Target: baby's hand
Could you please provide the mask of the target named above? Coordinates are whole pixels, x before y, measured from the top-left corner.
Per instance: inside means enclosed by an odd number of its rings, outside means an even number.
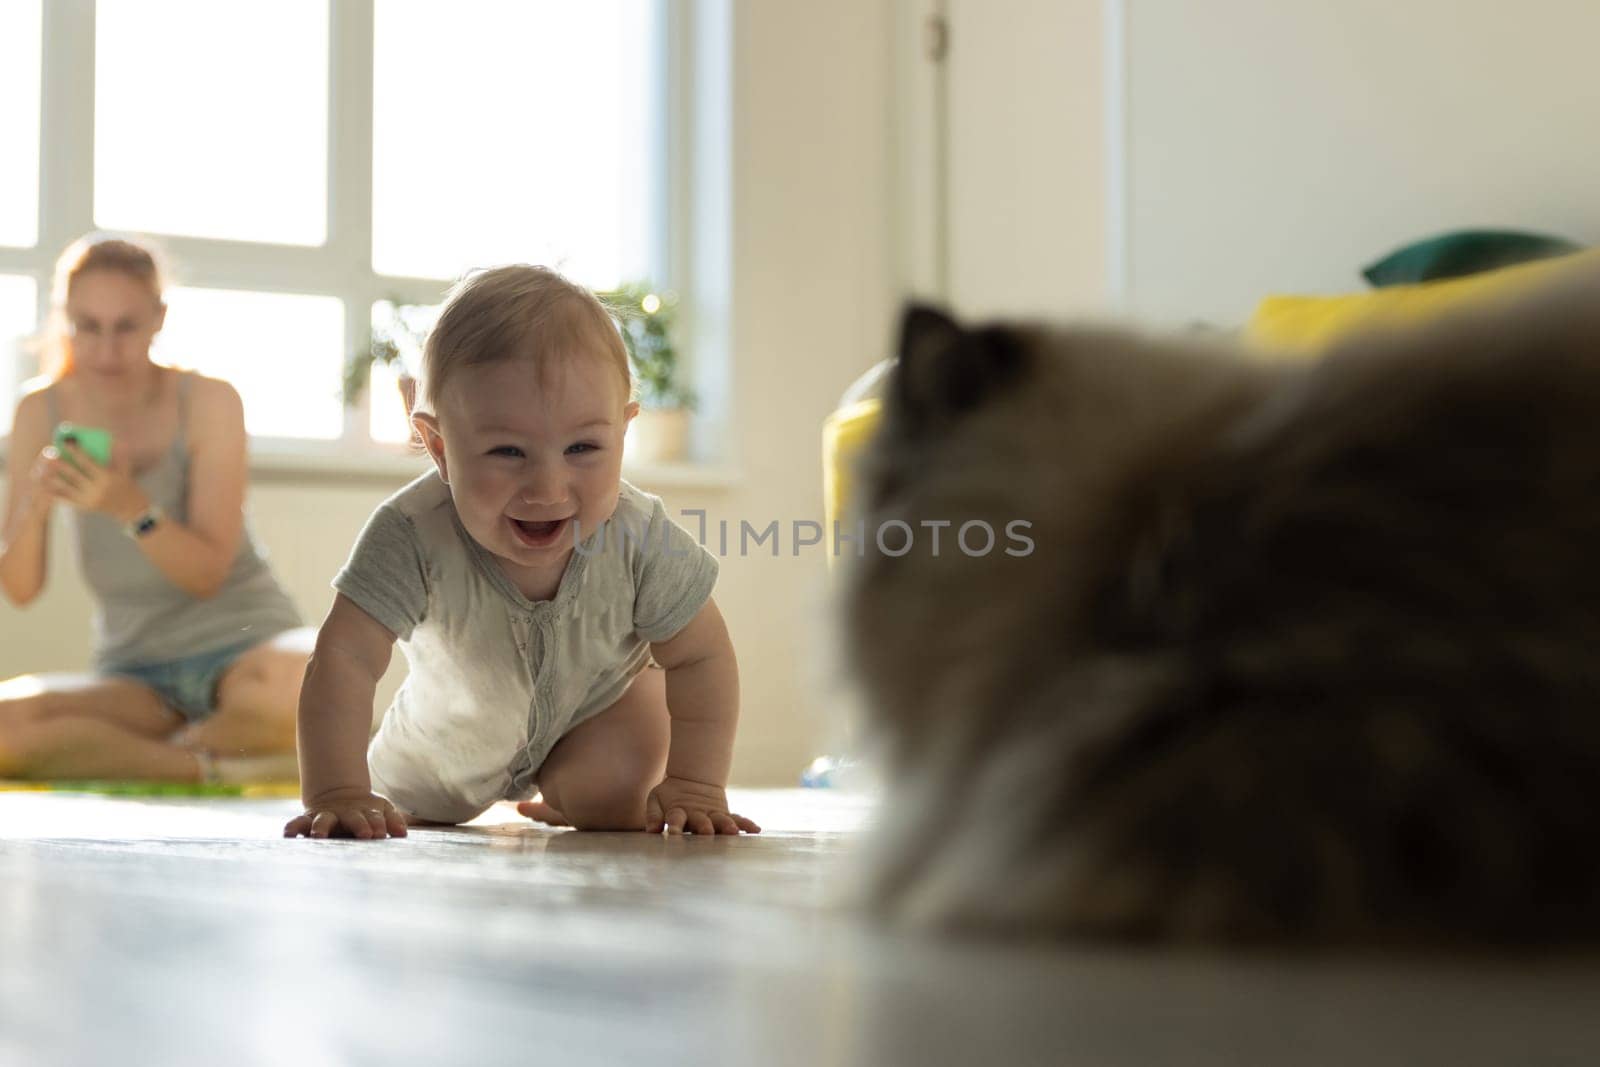
[[[761,828],[750,819],[729,812],[725,789],[721,786],[668,776],[652,790],[647,799],[646,830],[651,833],[680,834],[686,832],[709,835],[716,834],[759,833]]]
[[[305,813],[289,821],[284,830],[284,837],[306,836],[313,838],[323,838],[344,836],[365,839],[407,836],[405,817],[385,798],[361,789],[343,789],[326,792],[307,803]]]

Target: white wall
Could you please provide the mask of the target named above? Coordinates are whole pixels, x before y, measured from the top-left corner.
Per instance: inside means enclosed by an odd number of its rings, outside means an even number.
[[[1600,148],[1593,131],[1600,112],[1600,82],[1592,73],[1593,42],[1600,38],[1600,5],[1588,0],[1296,0],[900,0],[922,16],[944,7],[951,28],[945,153],[948,298],[966,314],[1027,313],[1058,318],[1109,307],[1163,324],[1239,324],[1267,292],[1363,289],[1359,268],[1399,245],[1439,231],[1468,226],[1505,226],[1557,232],[1584,241],[1600,241]],[[902,59],[902,92],[930,95],[921,67]],[[925,161],[935,155],[925,143],[909,150]]]
[[[1102,308],[1108,299],[1105,122],[1104,17],[1099,0],[947,0],[950,41],[947,64],[948,258],[949,301],[956,310],[966,315],[1061,315]]]
[[[705,508],[714,524],[821,519],[819,425],[845,386],[885,351],[894,306],[890,290],[888,114],[891,92],[889,8],[884,4],[823,0],[800,5],[743,2],[734,5],[731,346],[733,369],[729,462],[743,471],[744,481],[729,490],[662,491],[670,509]],[[789,785],[835,733],[831,699],[811,659],[821,627],[815,615],[826,582],[825,559],[815,548],[794,559],[786,535],[783,557],[725,558],[716,596],[729,622],[740,657],[744,708],[734,775],[740,783]],[[261,481],[251,491],[252,522],[295,599],[311,618],[320,618],[332,597],[326,586],[370,509],[399,483],[301,484]],[[69,565],[58,525],[50,591],[25,613],[0,605],[0,677],[29,670],[78,668],[85,660],[87,600]]]
[[[1594,42],[1600,39],[1600,5],[1590,0],[1347,0],[1288,3],[1276,0],[1124,0],[1127,14],[1129,296],[1134,310],[1166,319],[1238,323],[1262,295],[1275,291],[1344,291],[1366,288],[1358,269],[1395,247],[1434,232],[1467,226],[1510,226],[1550,231],[1582,240],[1600,239],[1599,81],[1594,74]]]

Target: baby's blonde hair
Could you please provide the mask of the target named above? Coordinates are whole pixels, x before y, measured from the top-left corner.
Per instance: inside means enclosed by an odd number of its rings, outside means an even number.
[[[517,358],[532,358],[541,369],[549,359],[581,354],[602,354],[611,360],[622,379],[625,398],[632,399],[633,380],[625,346],[616,323],[594,293],[550,268],[523,263],[476,271],[461,280],[451,289],[439,318],[425,342],[421,372],[422,403],[435,410],[446,385],[461,367],[486,364]]]

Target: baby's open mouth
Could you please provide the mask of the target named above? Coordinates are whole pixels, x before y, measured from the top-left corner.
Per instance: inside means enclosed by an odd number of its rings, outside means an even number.
[[[524,543],[534,546],[543,546],[554,542],[567,522],[567,518],[545,521],[531,521],[512,518],[510,520],[519,537]]]

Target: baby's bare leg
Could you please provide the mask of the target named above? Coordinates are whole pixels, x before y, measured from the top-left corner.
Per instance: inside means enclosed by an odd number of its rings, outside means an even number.
[[[571,730],[557,743],[537,773],[544,805],[579,830],[643,830],[645,826],[645,800],[665,772],[670,730],[663,670],[645,669],[612,706]],[[524,803],[517,808],[522,814],[548,822],[551,812],[534,803]]]

